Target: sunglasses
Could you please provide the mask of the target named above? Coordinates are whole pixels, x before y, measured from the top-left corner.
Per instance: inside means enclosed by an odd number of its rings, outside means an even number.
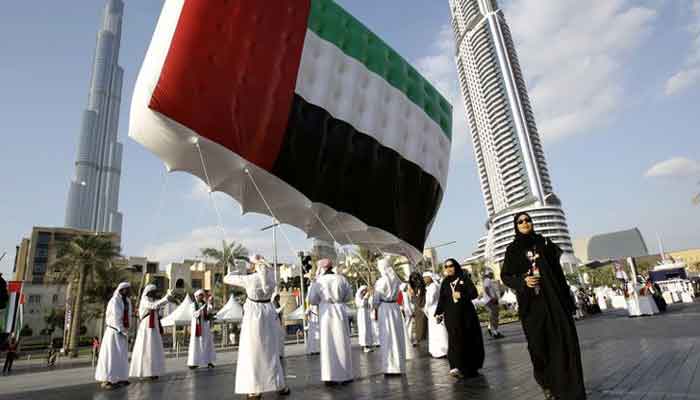
[[[525,219],[519,219],[517,222],[518,225],[521,225],[526,223],[530,223],[532,222],[531,219],[527,218],[523,218]]]

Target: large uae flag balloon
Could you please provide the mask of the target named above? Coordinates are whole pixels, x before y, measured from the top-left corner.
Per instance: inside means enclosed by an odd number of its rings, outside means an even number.
[[[417,259],[421,254],[446,188],[451,142],[452,106],[427,80],[375,34],[332,0],[261,1],[257,0],[166,0],[137,81],[131,107],[129,135],[162,159],[170,171],[187,171],[205,180],[213,191],[225,192],[239,202],[243,213],[274,214],[280,222],[294,225],[313,237],[345,244],[365,245]]]

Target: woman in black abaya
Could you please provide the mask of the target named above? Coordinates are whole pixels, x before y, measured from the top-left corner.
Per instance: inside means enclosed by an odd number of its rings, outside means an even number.
[[[514,221],[516,236],[513,242],[507,248],[501,275],[502,281],[516,292],[522,324],[525,333],[537,383],[543,388],[545,399],[581,400],[586,398],[581,363],[580,349],[575,325],[572,315],[576,309],[573,301],[559,261],[562,252],[558,246],[534,231],[532,218],[525,212],[515,215]]]
[[[478,377],[478,370],[483,367],[485,355],[481,326],[472,300],[478,296],[476,288],[468,276],[465,276],[459,263],[453,259],[447,259],[444,265],[447,275],[441,285],[438,303],[435,313],[438,320],[444,319],[448,335],[448,358],[451,370],[450,374],[455,377]]]

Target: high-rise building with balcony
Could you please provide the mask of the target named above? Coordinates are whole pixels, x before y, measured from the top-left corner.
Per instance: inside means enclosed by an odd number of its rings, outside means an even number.
[[[105,6],[101,28],[97,35],[97,42],[92,70],[87,109],[83,112],[79,143],[75,165],[75,174],[70,185],[67,204],[65,222],[66,227],[99,232],[111,232],[121,236],[122,224],[122,215],[118,210],[118,206],[122,153],[122,144],[118,142],[118,127],[123,77],[123,70],[118,64],[124,3],[120,0],[108,0]]]
[[[488,216],[486,236],[480,240],[476,256],[484,256],[488,261],[502,263],[507,245],[514,239],[513,214],[526,210],[532,216],[536,230],[560,246],[568,256],[567,261],[573,263],[571,240],[561,202],[554,193],[523,75],[519,65],[512,37],[504,15],[495,0],[450,0],[451,20],[456,42],[456,60],[461,91],[463,95],[481,187]]]

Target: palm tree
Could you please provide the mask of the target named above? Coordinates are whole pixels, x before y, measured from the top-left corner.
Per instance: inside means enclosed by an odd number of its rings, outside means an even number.
[[[211,248],[204,248],[200,249],[202,256],[208,258],[215,260],[216,264],[222,267],[225,275],[228,271],[229,267],[235,267],[235,260],[247,260],[249,254],[247,249],[234,241],[228,243],[223,239],[221,249]],[[228,290],[224,285],[223,290],[223,303],[227,301]],[[215,285],[220,285],[223,283],[215,282]]]
[[[130,281],[131,287],[136,288],[140,286],[140,282],[135,282],[131,280],[136,276],[130,273],[126,268],[119,267],[111,263],[96,265],[87,276],[87,284],[84,290],[84,298],[91,304],[95,304],[100,306],[94,312],[93,318],[103,318],[105,314],[107,306],[114,293],[115,288],[123,281]],[[132,290],[132,296],[139,296],[139,290]],[[100,327],[100,337],[103,332],[104,323]],[[132,299],[132,304],[138,304],[134,299]]]
[[[99,280],[98,276],[103,276],[100,271],[113,266],[112,261],[119,256],[120,248],[112,240],[110,236],[96,234],[77,236],[70,241],[61,244],[58,249],[58,256],[53,265],[54,269],[59,271],[59,278],[69,282],[78,282],[75,286],[75,301],[73,307],[69,345],[70,357],[77,357],[81,322],[81,315],[84,298],[85,283],[89,278],[93,283]]]

